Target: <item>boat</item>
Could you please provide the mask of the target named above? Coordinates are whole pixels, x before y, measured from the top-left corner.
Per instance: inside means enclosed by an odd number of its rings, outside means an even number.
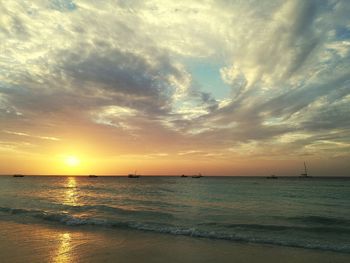
[[[128,174],[128,178],[138,178],[141,176],[134,174]]]
[[[182,174],[180,177],[184,178],[189,176]]]
[[[99,176],[95,175],[90,175],[87,177],[91,178],[95,178]]]
[[[136,170],[134,174],[128,174],[128,178],[139,178],[140,176],[141,175],[137,175]]]
[[[192,178],[201,178],[202,176],[200,172],[198,175],[193,175]]]
[[[305,161],[304,164],[304,172],[300,174],[299,178],[310,178],[312,177],[308,175],[307,167]]]
[[[279,178],[275,175],[270,175],[272,176],[267,176],[266,179],[277,179]]]
[[[24,175],[20,174],[14,174],[13,177],[24,177]]]

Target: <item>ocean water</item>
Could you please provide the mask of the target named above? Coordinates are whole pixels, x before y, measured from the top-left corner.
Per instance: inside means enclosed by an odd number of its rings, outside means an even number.
[[[122,177],[100,177],[96,178],[80,177],[28,177],[18,178],[3,176],[0,179],[0,221],[8,220],[28,223],[68,225],[74,227],[88,225],[96,229],[119,228],[162,233],[169,235],[184,235],[196,238],[222,239],[228,242],[245,242],[297,247],[350,253],[350,178],[314,178],[310,179],[282,178],[275,180],[253,177],[204,177],[199,179],[174,177],[141,177],[137,179]]]

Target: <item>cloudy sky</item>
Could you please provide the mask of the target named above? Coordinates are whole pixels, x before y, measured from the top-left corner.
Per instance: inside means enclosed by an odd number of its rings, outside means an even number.
[[[141,0],[24,0],[20,1],[0,1],[0,173],[57,174],[124,174],[136,170],[142,174],[188,174],[200,172],[210,175],[299,175],[305,160],[313,175],[349,175],[350,161],[350,2],[346,0],[265,0],[209,0],[205,1]],[[79,159],[79,165],[67,165],[67,157]]]

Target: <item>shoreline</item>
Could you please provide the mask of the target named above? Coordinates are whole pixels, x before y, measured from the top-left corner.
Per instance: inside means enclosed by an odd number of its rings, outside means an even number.
[[[61,263],[70,262],[160,262],[166,261],[170,263],[177,262],[245,262],[255,263],[260,262],[268,262],[303,263],[324,263],[328,262],[337,263],[349,262],[350,254],[327,251],[289,247],[224,241],[201,238],[194,238],[183,236],[172,236],[164,234],[134,230],[95,228],[84,226],[75,227],[67,226],[58,226],[50,224],[45,225],[34,223],[21,223],[10,221],[0,221],[0,248],[2,256],[2,262],[57,262]]]

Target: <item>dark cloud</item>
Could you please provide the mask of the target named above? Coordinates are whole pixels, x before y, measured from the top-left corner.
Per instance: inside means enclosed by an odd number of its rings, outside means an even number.
[[[90,53],[87,58],[78,58],[74,59],[70,56],[66,56],[62,68],[65,73],[72,78],[76,84],[77,89],[100,89],[105,91],[111,98],[121,98],[116,102],[133,107],[147,106],[154,107],[153,111],[160,110],[169,107],[174,90],[168,80],[169,75],[176,76],[181,74],[165,59],[156,60],[156,65],[152,65],[144,58],[129,52],[122,52],[118,50],[110,50],[107,54]],[[137,103],[141,104],[139,106],[135,105]]]

